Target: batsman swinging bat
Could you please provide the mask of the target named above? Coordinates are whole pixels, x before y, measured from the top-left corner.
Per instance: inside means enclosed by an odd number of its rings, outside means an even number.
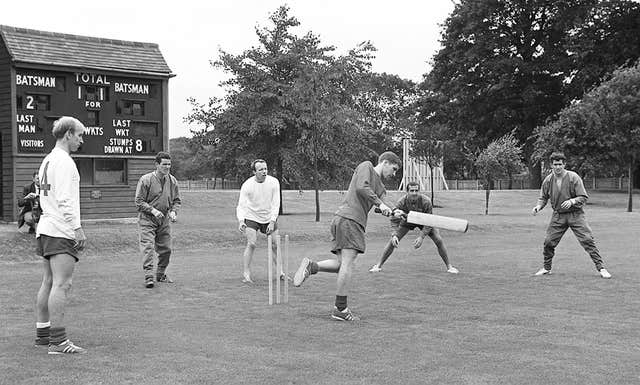
[[[414,224],[450,230],[465,233],[468,229],[468,220],[436,215],[418,212],[414,211],[410,211],[407,216],[407,222]]]

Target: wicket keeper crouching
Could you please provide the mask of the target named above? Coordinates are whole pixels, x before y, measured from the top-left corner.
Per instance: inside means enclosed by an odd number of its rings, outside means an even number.
[[[369,271],[372,272],[380,272],[384,264],[396,248],[398,247],[399,243],[408,232],[416,228],[420,229],[421,233],[413,244],[415,249],[420,248],[425,237],[429,236],[436,246],[439,254],[445,265],[449,273],[456,274],[460,271],[450,264],[446,247],[438,229],[430,227],[408,223],[406,219],[406,214],[412,211],[431,214],[433,207],[431,200],[426,196],[420,193],[418,182],[408,182],[407,187],[408,193],[400,199],[394,211],[401,210],[405,215],[403,216],[392,216],[390,219],[393,230],[392,235],[384,250],[380,259],[379,263],[374,265]]]

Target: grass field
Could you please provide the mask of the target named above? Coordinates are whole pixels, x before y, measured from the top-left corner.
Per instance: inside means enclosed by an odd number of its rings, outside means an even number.
[[[458,275],[448,274],[429,240],[417,251],[410,246],[416,234],[410,233],[379,274],[367,273],[390,235],[386,219],[372,213],[367,232],[368,250],[359,257],[348,304],[362,320],[355,323],[339,323],[328,318],[334,301],[335,276],[318,274],[299,288],[291,288],[289,305],[267,306],[266,240],[261,238],[253,266],[256,285],[241,284],[242,237],[237,231],[235,217],[236,191],[184,192],[184,208],[174,229],[174,252],[168,272],[177,283],[143,289],[135,223],[85,223],[89,245],[74,273],[74,287],[66,314],[68,332],[75,342],[89,349],[88,355],[74,357],[47,356],[46,349],[33,348],[34,326],[33,305],[41,276],[39,259],[33,255],[31,236],[15,232],[15,225],[0,225],[0,347],[0,384],[513,384],[640,384],[639,253],[640,213],[625,213],[625,194],[593,193],[586,214],[613,280],[602,280],[570,231],[558,246],[552,276],[531,277],[541,265],[541,249],[550,209],[534,217],[529,214],[537,195],[535,191],[493,192],[489,216],[483,215],[484,191],[437,193],[436,214],[467,218],[472,223],[467,234],[442,231],[453,264],[462,272]],[[279,221],[280,229],[291,236],[291,271],[305,255],[317,260],[328,257],[328,223],[342,196],[339,192],[322,192],[322,222],[314,222],[313,193],[285,192],[285,214]]]

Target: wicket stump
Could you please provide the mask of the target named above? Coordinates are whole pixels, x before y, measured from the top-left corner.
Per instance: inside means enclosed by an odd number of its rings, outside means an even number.
[[[289,236],[285,234],[284,241],[284,252],[282,251],[281,242],[281,237],[278,233],[275,238],[276,246],[276,273],[278,276],[276,279],[276,289],[275,300],[276,304],[281,304],[281,291],[283,294],[283,303],[288,303],[288,284],[289,240]],[[274,240],[272,235],[267,236],[268,259],[268,281],[269,305],[273,305],[274,301],[273,288],[273,244]],[[283,278],[278,274],[282,271],[284,274]],[[283,290],[281,287],[281,279],[284,284]]]

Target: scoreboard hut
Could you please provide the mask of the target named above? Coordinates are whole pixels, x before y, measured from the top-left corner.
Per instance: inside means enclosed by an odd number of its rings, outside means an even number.
[[[4,221],[15,221],[18,213],[17,200],[26,184],[30,183],[44,157],[55,145],[55,139],[51,134],[53,122],[61,116],[72,116],[83,122],[86,127],[83,146],[72,155],[80,174],[80,205],[83,219],[99,219],[131,217],[136,214],[134,199],[136,186],[140,176],[154,169],[154,156],[158,151],[168,151],[168,80],[173,76],[162,55],[157,44],[115,40],[47,32],[0,25],[0,215]]]

